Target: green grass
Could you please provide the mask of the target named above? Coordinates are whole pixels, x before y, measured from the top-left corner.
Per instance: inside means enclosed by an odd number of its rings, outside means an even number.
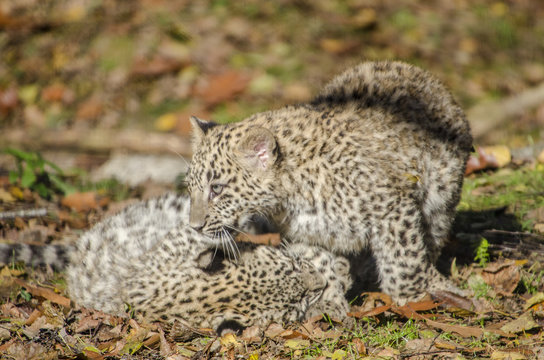
[[[470,177],[465,179],[461,201],[458,207],[459,211],[481,211],[506,207],[517,219],[524,230],[531,230],[533,225],[533,219],[527,218],[527,214],[532,210],[539,208],[544,207],[544,166],[539,165],[533,168],[526,167],[514,170],[508,168],[492,173],[479,175],[476,177]]]

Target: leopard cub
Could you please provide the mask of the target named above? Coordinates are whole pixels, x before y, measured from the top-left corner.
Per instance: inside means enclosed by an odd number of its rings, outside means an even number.
[[[472,144],[469,126],[464,114],[451,95],[437,79],[421,69],[401,62],[368,62],[355,67],[334,78],[311,102],[256,114],[237,123],[222,125],[193,118],[194,153],[188,178],[191,197],[190,224],[194,229],[211,237],[227,232],[234,233],[254,214],[265,215],[278,225],[282,236],[293,242],[319,246],[335,253],[353,256],[369,249],[374,256],[382,290],[401,302],[417,298],[426,292],[443,289],[459,291],[435,268],[434,263],[448,236],[460,195],[466,163]]]
[[[20,260],[33,265],[50,265],[59,269],[65,268],[69,295],[79,305],[126,317],[127,305],[149,321],[171,321],[178,319],[192,326],[222,329],[226,325],[243,327],[255,324],[263,325],[270,321],[285,322],[300,320],[321,312],[326,312],[333,316],[345,317],[348,303],[335,295],[345,292],[350,285],[347,261],[324,251],[299,244],[286,245],[282,248],[239,243],[236,248],[224,248],[216,241],[196,231],[187,225],[189,213],[189,197],[172,194],[166,195],[130,206],[119,213],[100,222],[82,235],[75,245],[34,246],[26,245],[0,244],[0,264]]]

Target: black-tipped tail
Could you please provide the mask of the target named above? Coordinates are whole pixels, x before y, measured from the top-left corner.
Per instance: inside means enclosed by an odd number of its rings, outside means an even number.
[[[62,270],[68,265],[70,257],[70,252],[72,251],[72,247],[68,245],[42,245],[14,244],[0,244],[0,264],[8,265],[13,263],[24,262],[26,265],[34,267],[41,267],[50,266],[56,270]]]

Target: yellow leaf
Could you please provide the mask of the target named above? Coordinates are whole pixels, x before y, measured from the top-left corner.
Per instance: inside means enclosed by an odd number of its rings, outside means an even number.
[[[536,305],[540,304],[544,302],[544,293],[540,292],[539,292],[526,301],[525,310],[527,310]]]
[[[490,10],[491,14],[495,17],[501,17],[505,15],[508,11],[508,6],[503,2],[496,2],[491,5]]]
[[[523,266],[528,263],[528,260],[526,259],[523,259],[519,260],[515,260],[515,265],[520,267]]]
[[[16,198],[20,200],[24,199],[23,198],[23,193],[21,189],[15,186],[12,186],[10,189],[10,193]]]
[[[544,164],[544,150],[541,152],[540,153],[537,158],[537,161],[542,164]]]
[[[508,147],[503,145],[497,145],[493,146],[486,146],[481,148],[485,154],[493,156],[496,161],[496,166],[500,168],[510,163],[511,159],[511,155],[510,151]]]
[[[156,120],[154,125],[156,130],[163,131],[170,131],[176,127],[177,123],[177,115],[174,113],[168,113],[161,116]]]
[[[235,347],[239,345],[239,343],[237,340],[236,335],[235,335],[232,333],[228,333],[224,335],[223,335],[220,340],[221,345],[225,347],[233,346]]]
[[[347,355],[347,352],[343,350],[339,349],[337,349],[332,355],[332,360],[340,360],[344,359]]]
[[[254,353],[250,355],[248,359],[249,360],[259,360],[259,356],[258,353]]]
[[[95,352],[93,353],[101,354],[101,351],[97,348],[96,347],[91,345],[86,345],[88,346],[85,346],[83,350],[86,351]]]
[[[290,339],[285,341],[284,346],[289,348],[293,350],[301,350],[306,348],[310,346],[310,342],[309,340],[301,339]]]
[[[25,274],[25,272],[20,270],[12,269],[11,270],[8,266],[4,266],[0,271],[0,277],[17,277],[21,275]]]
[[[491,355],[490,359],[497,360],[521,360],[526,359],[526,357],[519,353],[513,352],[508,352],[495,350]]]
[[[518,333],[530,330],[541,326],[537,323],[536,323],[533,317],[529,311],[523,314],[518,318],[514,320],[507,323],[500,328],[503,331],[507,333]]]

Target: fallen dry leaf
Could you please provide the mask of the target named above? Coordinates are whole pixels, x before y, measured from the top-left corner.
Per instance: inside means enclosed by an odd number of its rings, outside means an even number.
[[[202,98],[208,105],[214,105],[233,98],[236,95],[244,91],[249,83],[250,77],[242,73],[231,70],[218,75],[211,75],[203,82],[198,84],[195,90],[195,95]]]
[[[95,210],[101,207],[106,206],[109,202],[109,198],[100,196],[95,192],[77,192],[68,195],[64,197],[61,201],[62,205],[71,209],[77,212],[85,212],[91,210]]]
[[[306,334],[302,332],[288,329],[283,331],[277,336],[285,339],[306,339],[310,337]]]
[[[382,305],[384,306],[379,306],[373,309],[364,311],[348,312],[347,315],[351,317],[358,318],[368,317],[372,316],[376,316],[385,312],[391,309],[391,305]]]
[[[56,293],[49,289],[37,286],[30,285],[24,281],[16,278],[15,277],[14,282],[20,286],[25,288],[31,294],[35,296],[42,297],[52,302],[62,306],[66,308],[70,308],[71,307],[70,303],[70,299]]]
[[[73,93],[64,85],[59,83],[55,83],[46,87],[42,90],[41,95],[42,100],[50,102],[60,102],[62,101],[67,102],[71,102],[73,99]]]
[[[367,353],[367,351],[366,346],[362,340],[358,338],[354,338],[352,341],[352,345],[355,349],[359,355],[366,355]]]
[[[540,292],[539,292],[526,301],[525,308],[525,310],[534,309],[541,307],[544,302],[544,293]]]
[[[0,305],[0,310],[3,315],[9,317],[20,319],[28,319],[29,315],[23,310],[16,306],[12,303],[9,302],[4,304]]]
[[[466,168],[465,175],[467,175],[480,170],[491,168],[500,168],[505,166],[511,162],[511,154],[509,148],[505,146],[501,145],[494,146],[480,147],[477,150],[477,156],[471,156],[467,162],[467,166]]]
[[[6,116],[10,112],[17,107],[18,103],[18,95],[16,89],[12,88],[9,88],[5,90],[0,90],[0,115]]]
[[[147,59],[139,59],[135,61],[131,69],[131,75],[135,77],[153,77],[168,73],[174,72],[179,70],[188,64],[187,63],[179,60],[157,55],[153,58],[149,60]]]
[[[522,360],[527,358],[523,355],[519,353],[515,352],[511,352],[495,350],[491,353],[490,359],[495,360]]]
[[[280,335],[285,330],[280,324],[276,323],[271,323],[265,331],[265,333],[264,335],[268,338],[272,339]]]
[[[496,292],[502,295],[507,296],[511,295],[518,285],[521,277],[519,268],[514,260],[508,260],[506,261],[488,264],[483,270],[481,276],[487,284],[493,287]]]
[[[281,239],[279,233],[273,233],[256,235],[245,233],[239,233],[236,238],[236,241],[243,242],[249,242],[255,244],[263,245],[278,246],[281,244]]]
[[[351,40],[330,38],[325,38],[320,40],[320,47],[325,51],[332,54],[339,55],[345,54],[354,50],[357,49],[360,45],[359,41],[355,40]]]
[[[292,350],[300,350],[308,348],[310,345],[310,341],[306,339],[289,339],[285,341],[284,346]]]
[[[527,311],[517,318],[511,321],[504,325],[500,329],[505,332],[513,334],[527,331],[533,329],[542,327],[537,323],[536,323],[532,315],[531,311]]]
[[[245,329],[240,337],[240,339],[248,343],[258,342],[262,341],[262,329],[258,326],[250,326]]]
[[[537,157],[537,161],[542,164],[544,164],[544,150],[542,151],[541,151],[539,155]]]
[[[90,98],[84,102],[79,105],[76,114],[76,118],[79,120],[90,120],[98,118],[102,114],[104,107],[103,102],[96,98]]]
[[[176,126],[178,121],[178,117],[177,114],[173,113],[166,113],[157,118],[154,123],[154,128],[159,131],[163,131],[164,132],[173,130]]]

